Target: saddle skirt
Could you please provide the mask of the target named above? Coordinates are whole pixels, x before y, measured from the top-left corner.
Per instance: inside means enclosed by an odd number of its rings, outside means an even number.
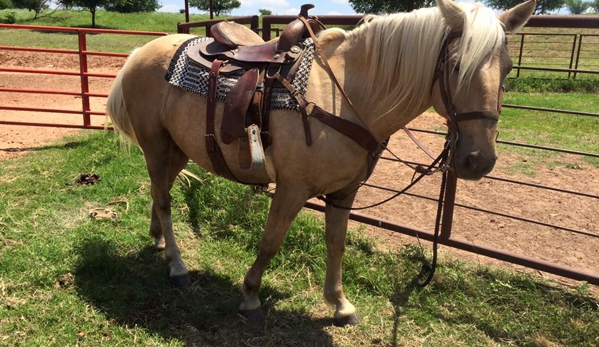
[[[188,56],[187,52],[197,49],[198,44],[213,40],[212,38],[204,37],[200,37],[190,39],[183,43],[179,48],[171,60],[165,79],[172,85],[201,95],[207,97],[208,93],[209,69],[194,63]],[[313,42],[311,38],[307,38],[301,43],[305,48],[298,70],[292,83],[293,87],[304,97],[306,93],[308,79],[310,74],[315,51]],[[271,104],[271,109],[286,110],[299,112],[300,108],[296,100],[285,87],[274,87],[272,91]],[[238,81],[247,70],[242,70],[231,73],[219,75],[218,80],[216,97],[218,101],[225,102],[227,96],[231,89]]]

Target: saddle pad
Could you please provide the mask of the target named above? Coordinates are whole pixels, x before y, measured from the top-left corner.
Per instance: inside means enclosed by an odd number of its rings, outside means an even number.
[[[165,78],[172,85],[178,87],[194,92],[206,97],[208,91],[209,69],[197,65],[190,61],[187,56],[187,51],[202,42],[214,39],[205,37],[199,37],[190,39],[183,43],[176,52],[171,61]],[[302,43],[306,48],[297,73],[292,84],[296,90],[305,96],[308,78],[310,73],[314,56],[314,45],[312,39],[308,38]],[[300,111],[297,102],[284,87],[279,88],[273,88],[271,102],[271,109]],[[221,74],[218,79],[217,90],[217,101],[224,102],[228,93],[245,71],[225,75]]]

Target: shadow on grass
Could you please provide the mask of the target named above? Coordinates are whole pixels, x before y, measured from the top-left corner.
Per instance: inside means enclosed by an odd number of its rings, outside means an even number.
[[[236,313],[241,297],[236,284],[226,277],[214,273],[191,271],[192,283],[188,288],[181,290],[172,288],[169,283],[163,253],[156,253],[150,246],[137,253],[121,256],[112,242],[104,239],[93,238],[85,240],[78,248],[79,261],[75,269],[76,287],[78,294],[105,314],[108,320],[114,319],[121,326],[139,326],[147,330],[150,336],[157,334],[166,339],[177,339],[189,345],[231,346],[246,345],[250,340],[252,345],[300,346],[333,346],[332,338],[323,328],[332,325],[332,319],[314,319],[300,312],[267,309],[264,321],[260,323],[250,323]],[[261,297],[278,300],[284,299],[287,295],[265,286],[261,291]]]
[[[543,283],[527,277],[501,272],[494,272],[485,268],[473,271],[470,284],[475,291],[473,295],[480,306],[478,310],[443,309],[431,313],[435,318],[454,326],[467,324],[473,326],[475,330],[499,344],[509,343],[519,345],[545,346],[547,340],[559,345],[575,346],[591,345],[595,342],[598,330],[594,328],[590,329],[583,323],[595,315],[599,307],[597,300],[591,296],[579,295],[568,290],[548,283]],[[434,296],[451,298],[456,290],[457,284],[448,279],[434,283],[430,293]],[[455,298],[458,305],[464,305],[459,298]],[[459,291],[470,291],[465,286]],[[439,306],[446,306],[441,301]]]
[[[87,145],[88,141],[71,141],[61,144],[47,145],[36,147],[14,147],[4,148],[0,149],[0,151],[12,153],[31,152],[48,150],[57,149],[70,149],[79,147]]]

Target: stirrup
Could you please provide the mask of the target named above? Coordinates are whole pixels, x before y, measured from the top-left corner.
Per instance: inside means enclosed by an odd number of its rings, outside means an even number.
[[[265,157],[259,128],[257,124],[253,124],[246,129],[247,137],[241,137],[239,144],[239,164],[241,169],[245,171],[256,171],[265,169]]]

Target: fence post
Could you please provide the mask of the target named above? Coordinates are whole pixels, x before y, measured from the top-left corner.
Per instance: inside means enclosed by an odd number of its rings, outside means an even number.
[[[576,50],[576,46],[578,34],[574,34],[574,38],[572,48],[570,62],[569,66],[569,70],[572,70],[574,59],[574,55]],[[571,76],[571,71],[569,71],[568,74],[568,80]]]
[[[264,41],[270,41],[271,37],[271,24],[270,19],[268,15],[264,16],[262,16],[262,37]]]
[[[251,29],[258,34],[259,30],[259,25],[260,27],[259,20],[259,16],[255,15],[251,17],[250,26]]]
[[[86,32],[83,30],[78,30],[79,51],[80,71],[81,90],[82,106],[82,110],[84,127],[88,127],[91,125],[90,112],[89,89],[89,83],[87,74],[88,70],[87,58],[86,37]]]
[[[443,196],[444,202],[443,209],[441,230],[440,235],[440,239],[444,240],[448,240],[451,235],[453,216],[455,203],[455,199],[457,184],[457,177],[452,170],[449,170],[446,183],[446,188],[444,198]]]
[[[578,67],[579,65],[579,60],[582,46],[583,36],[585,35],[581,34],[580,33],[580,38],[578,41],[578,48],[576,56],[576,60],[574,70],[575,68],[573,80],[574,79],[576,79]]]
[[[519,52],[518,63],[518,67],[519,67],[521,66],[522,60],[523,51],[524,41],[525,34],[523,32],[521,35],[521,39]],[[519,68],[518,68],[516,75],[517,78],[518,76],[519,78],[521,69]]]

